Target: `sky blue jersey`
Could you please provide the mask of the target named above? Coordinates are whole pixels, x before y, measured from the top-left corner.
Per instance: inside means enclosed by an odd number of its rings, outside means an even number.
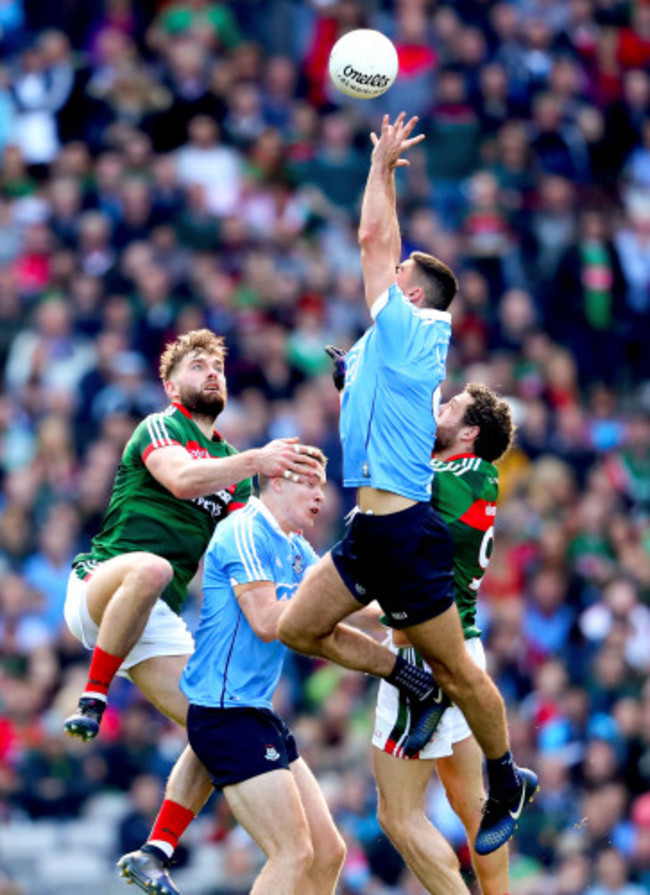
[[[279,680],[286,649],[278,640],[265,644],[254,632],[238,603],[233,588],[237,584],[269,581],[274,583],[278,600],[288,600],[293,596],[307,569],[318,560],[314,550],[301,535],[284,533],[272,515],[259,499],[252,497],[246,507],[222,522],[217,528],[206,553],[203,586],[203,603],[200,621],[195,637],[196,649],[182,675],[180,687],[192,704],[219,708],[247,706],[270,709],[272,697]]]
[[[340,431],[343,453],[344,485],[350,487],[370,486],[392,492],[417,501],[430,500],[432,474],[431,461],[440,397],[440,386],[445,376],[445,367],[451,332],[451,317],[449,313],[412,305],[394,284],[376,300],[371,310],[374,323],[349,351],[346,357],[346,376],[340,418]]]

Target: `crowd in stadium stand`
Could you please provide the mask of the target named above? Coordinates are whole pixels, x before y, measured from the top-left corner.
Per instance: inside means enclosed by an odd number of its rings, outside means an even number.
[[[459,276],[445,397],[476,379],[497,388],[512,403],[518,426],[517,446],[502,464],[496,547],[479,602],[489,669],[507,701],[514,755],[540,773],[541,793],[512,841],[512,895],[640,895],[650,889],[650,2],[643,0],[310,0],[170,0],[4,0],[0,8],[0,820],[0,893],[29,893],[23,867],[12,862],[11,823],[83,820],[99,793],[123,794],[115,846],[106,863],[143,842],[183,737],[122,680],[113,689],[101,736],[90,746],[64,738],[61,726],[85,680],[89,656],[65,629],[62,608],[71,559],[98,530],[122,446],[139,418],[165,405],[155,366],[165,340],[204,325],[227,337],[230,400],[219,430],[241,450],[287,434],[321,447],[330,458],[328,504],[317,524],[315,548],[326,549],[339,537],[352,497],[341,488],[337,398],[324,345],[350,346],[366,327],[356,230],[370,147],[369,137],[384,112],[418,114],[425,141],[397,177],[405,254],[415,248],[439,255]],[[322,783],[349,848],[340,891],[360,895],[419,892],[379,829],[369,757],[376,684],[366,678],[307,658],[288,660],[278,708],[296,729],[303,753]],[[348,100],[327,82],[327,54],[338,35],[353,27],[376,27],[394,40],[401,58],[399,79],[384,97],[370,101]],[[221,857],[222,878],[206,879],[197,893],[246,893],[259,858],[215,798],[199,820],[201,835]],[[430,810],[468,869],[469,854],[459,825],[436,787],[430,793]],[[200,586],[195,582],[187,617],[196,618]],[[187,862],[191,865],[198,835],[188,837]]]

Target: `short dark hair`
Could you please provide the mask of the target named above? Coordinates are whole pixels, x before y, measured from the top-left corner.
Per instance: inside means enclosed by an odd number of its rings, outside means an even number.
[[[499,397],[494,391],[484,384],[472,382],[467,384],[465,390],[474,400],[467,408],[464,417],[464,424],[468,426],[477,426],[479,431],[474,444],[474,454],[489,462],[494,462],[503,457],[512,446],[515,430],[511,409],[505,400]]]
[[[418,251],[413,251],[409,257],[415,262],[416,276],[416,281],[423,289],[425,297],[424,305],[439,310],[446,310],[455,296],[458,289],[457,279],[449,267],[433,255]]]

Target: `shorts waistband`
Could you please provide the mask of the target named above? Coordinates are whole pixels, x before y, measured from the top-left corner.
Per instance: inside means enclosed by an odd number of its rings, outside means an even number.
[[[381,529],[385,528],[394,529],[396,525],[407,524],[415,521],[433,511],[430,502],[419,502],[407,508],[390,514],[376,515],[372,513],[364,513],[359,507],[355,507],[349,515],[349,523],[363,526],[367,528]]]

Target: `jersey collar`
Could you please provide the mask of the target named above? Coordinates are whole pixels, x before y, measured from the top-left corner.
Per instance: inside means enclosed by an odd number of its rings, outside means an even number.
[[[288,534],[281,528],[277,520],[261,499],[252,494],[248,501],[248,504],[253,506],[257,511],[261,513],[271,526],[271,527],[285,538],[291,540],[294,533],[292,532]]]
[[[443,461],[438,461],[441,462],[450,463],[450,462],[462,459],[475,459],[479,456],[469,452],[467,453],[461,453],[448,458]]]
[[[177,402],[172,402],[172,406],[176,408],[182,415],[193,422],[191,413],[181,404]],[[215,429],[213,429],[212,439],[215,439],[221,442],[223,439],[220,433]]]

